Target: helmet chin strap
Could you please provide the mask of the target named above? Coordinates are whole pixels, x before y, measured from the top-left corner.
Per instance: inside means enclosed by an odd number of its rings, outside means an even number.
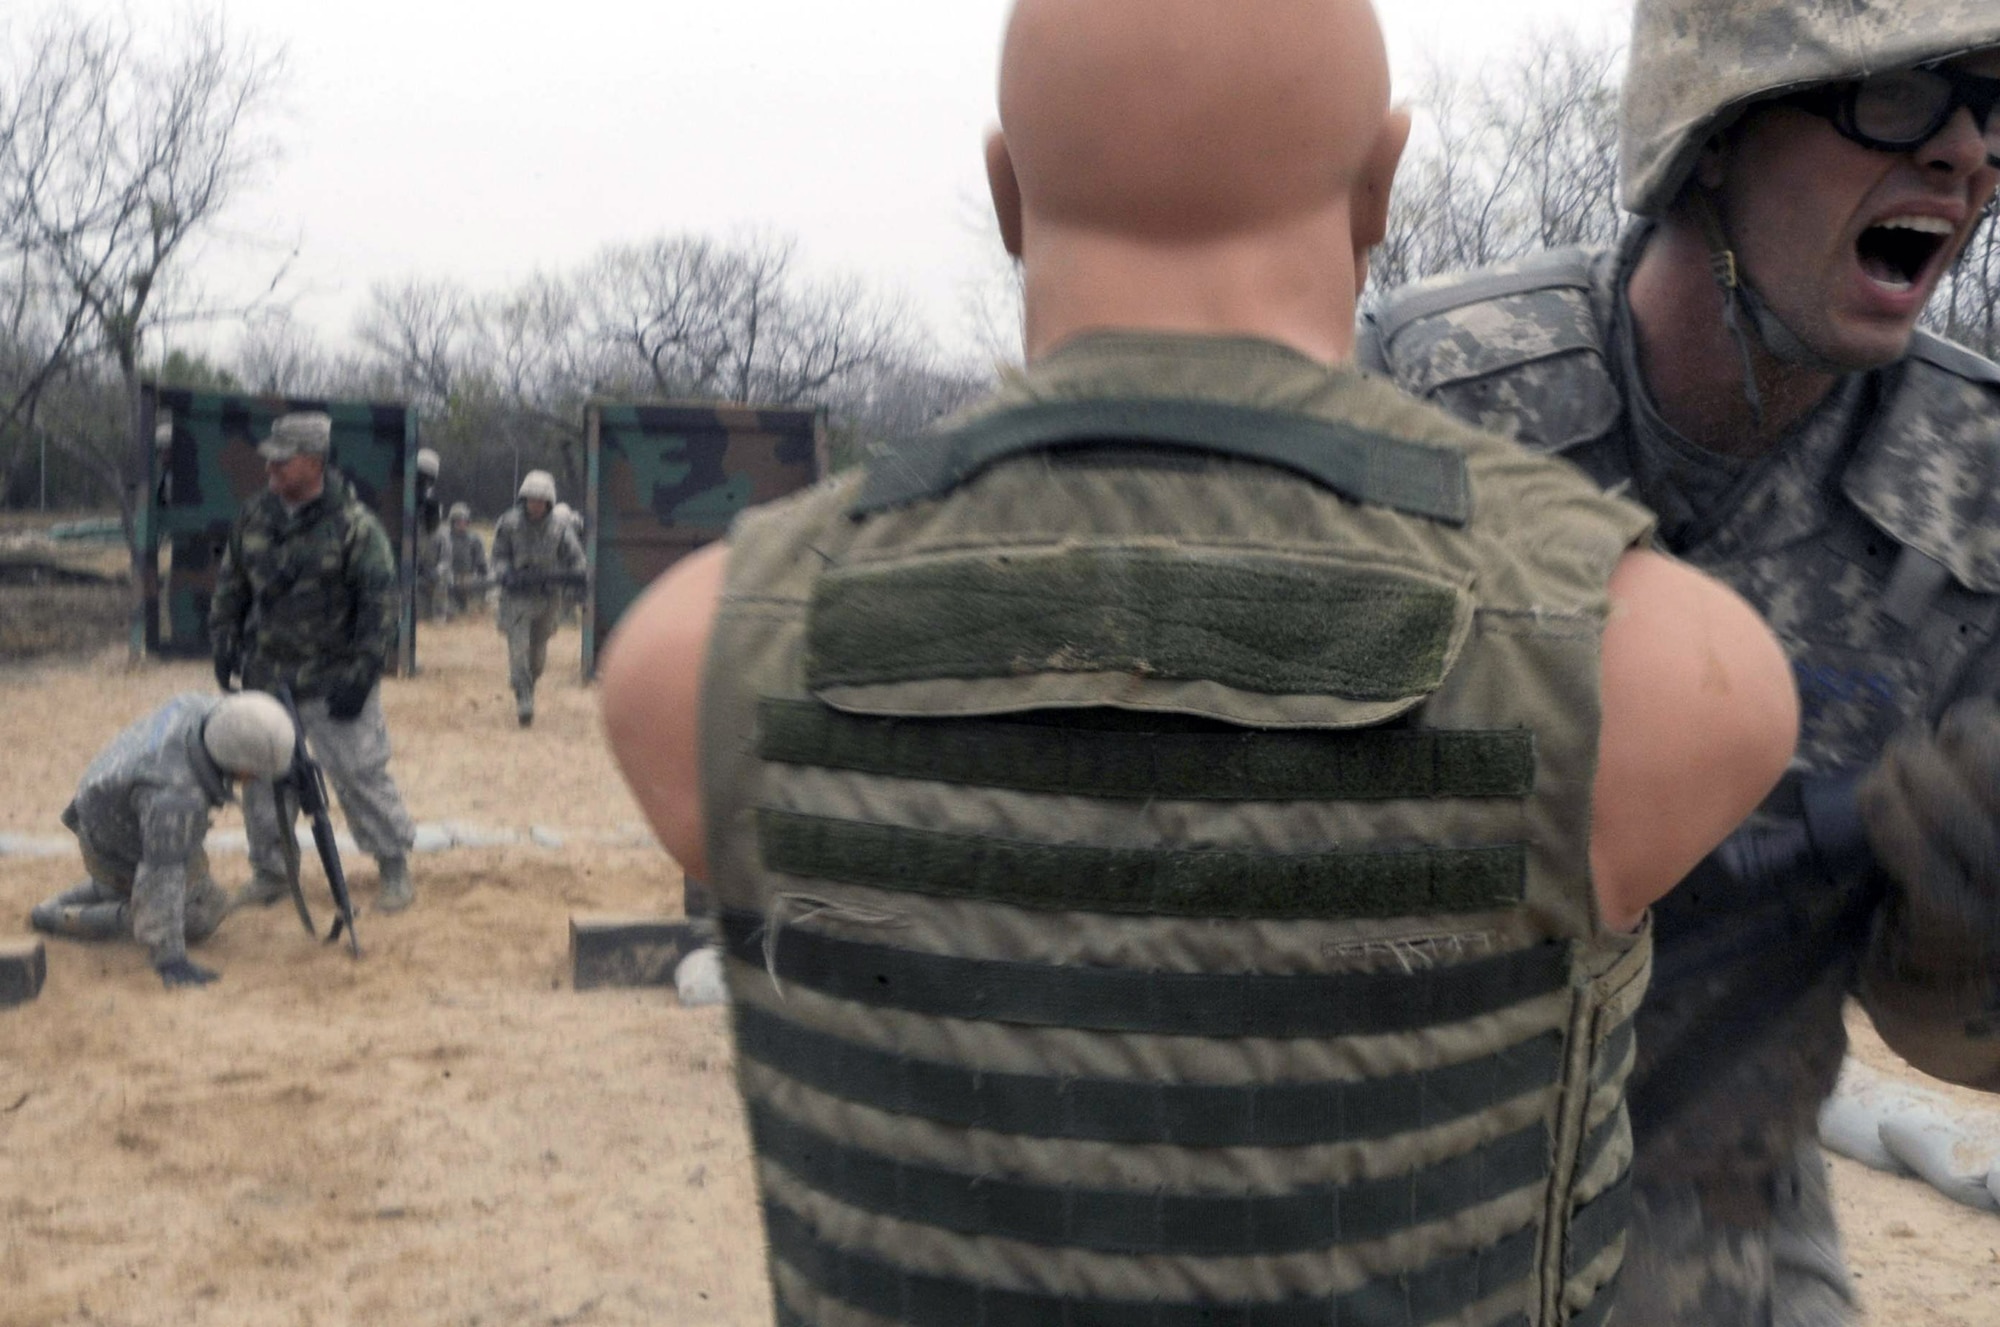
[[[1813,372],[1841,375],[1849,370],[1809,347],[1779,316],[1747,281],[1710,192],[1697,185],[1689,194],[1709,251],[1711,271],[1724,300],[1723,322],[1738,346],[1742,362],[1744,392],[1755,426],[1761,430],[1766,417],[1762,392],[1757,382],[1749,337],[1744,326],[1746,319],[1767,352],[1778,361]]]

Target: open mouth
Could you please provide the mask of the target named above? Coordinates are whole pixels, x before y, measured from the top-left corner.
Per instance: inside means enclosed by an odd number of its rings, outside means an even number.
[[[1910,290],[1918,284],[1949,240],[1955,227],[1938,217],[1900,216],[1886,219],[1862,232],[1857,245],[1857,253],[1863,272],[1878,284],[1897,292]]]

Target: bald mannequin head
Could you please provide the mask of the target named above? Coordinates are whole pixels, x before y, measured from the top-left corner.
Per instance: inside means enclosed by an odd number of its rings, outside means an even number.
[[[1019,0],[1007,32],[1000,82],[1001,128],[988,143],[988,168],[1003,239],[1026,268],[1028,352],[1032,359],[1079,332],[1112,327],[1267,336],[1329,361],[1346,358],[1366,251],[1383,237],[1390,183],[1408,131],[1408,119],[1388,106],[1388,75],[1380,31],[1368,0]]]

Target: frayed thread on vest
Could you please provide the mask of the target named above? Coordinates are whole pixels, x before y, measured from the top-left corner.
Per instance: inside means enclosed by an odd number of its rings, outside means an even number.
[[[779,893],[772,897],[765,913],[765,923],[761,930],[761,946],[767,973],[775,992],[782,1001],[786,996],[777,969],[777,947],[782,930],[788,925],[824,918],[851,925],[873,927],[898,927],[907,924],[904,913],[836,901],[805,893]]]

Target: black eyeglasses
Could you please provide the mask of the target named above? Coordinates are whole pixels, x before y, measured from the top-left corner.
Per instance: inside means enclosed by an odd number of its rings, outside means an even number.
[[[1944,129],[1960,108],[1969,109],[1986,140],[1989,165],[2000,167],[2000,117],[1993,112],[2000,103],[2000,78],[1977,76],[1941,64],[1885,73],[1858,80],[1808,89],[1785,98],[1784,102],[1828,119],[1843,136],[1871,150],[1902,153],[1924,145]]]

